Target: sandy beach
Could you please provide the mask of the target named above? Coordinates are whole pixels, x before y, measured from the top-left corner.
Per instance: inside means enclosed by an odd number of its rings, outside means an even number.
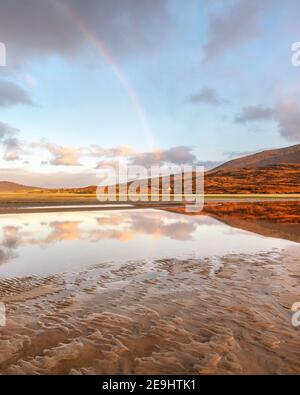
[[[300,374],[299,328],[292,326],[292,304],[299,302],[300,286],[299,202],[227,203],[209,202],[201,213],[189,214],[181,207],[140,208],[136,210],[118,207],[96,210],[91,207],[82,212],[69,212],[56,206],[56,212],[44,212],[42,219],[39,212],[5,214],[1,215],[1,231],[0,300],[6,307],[6,325],[0,328],[0,374],[211,374]]]
[[[97,265],[78,273],[73,272],[58,276],[0,279],[0,294],[7,307],[7,326],[0,329],[0,370],[2,374],[222,374],[289,374],[300,373],[299,331],[292,327],[290,306],[300,297],[299,246],[286,251],[275,250],[267,254],[245,255],[227,255],[219,259],[189,260],[168,260],[128,262],[117,267],[111,263]]]

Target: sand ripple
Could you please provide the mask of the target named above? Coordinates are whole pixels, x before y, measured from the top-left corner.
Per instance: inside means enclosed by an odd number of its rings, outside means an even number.
[[[7,304],[7,326],[0,329],[0,373],[6,374],[173,374],[294,373],[300,373],[299,331],[292,327],[290,307],[300,296],[299,248],[289,252],[275,251],[253,255],[228,255],[221,258],[197,260],[165,260],[141,262],[126,262],[118,268],[111,264],[100,264],[82,272],[42,278],[34,277],[0,280],[0,299]]]

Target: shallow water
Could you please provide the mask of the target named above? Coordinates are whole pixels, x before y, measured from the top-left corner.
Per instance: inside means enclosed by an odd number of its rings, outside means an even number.
[[[173,258],[181,259],[192,258],[219,257],[229,253],[257,253],[263,251],[269,251],[275,248],[285,248],[293,243],[285,240],[263,237],[256,234],[233,228],[207,216],[188,216],[157,210],[123,210],[121,211],[99,211],[64,213],[65,212],[26,214],[17,214],[1,215],[0,220],[0,277],[16,277],[32,275],[50,275],[67,271],[79,270],[94,264],[112,261],[116,263],[131,260]]]
[[[229,226],[207,216],[189,216],[156,210],[119,211],[4,215],[0,217],[1,232],[0,301],[5,309],[5,324],[0,325],[0,374],[250,374],[300,374],[299,330],[291,325],[291,306],[300,299],[300,243],[263,236]],[[291,229],[282,233],[290,238]]]
[[[23,206],[15,207],[15,210],[21,210],[19,211],[28,210],[32,210],[36,209],[41,210],[54,209],[52,210],[63,209],[72,209],[72,208],[76,209],[80,208],[83,209],[90,208],[88,209],[98,208],[96,209],[104,208],[102,209],[111,208],[127,208],[133,206],[129,204],[117,204],[119,205],[113,204],[107,204],[103,205],[99,204],[85,204],[77,205],[73,204],[71,205],[60,205],[42,206],[44,205],[38,206]]]

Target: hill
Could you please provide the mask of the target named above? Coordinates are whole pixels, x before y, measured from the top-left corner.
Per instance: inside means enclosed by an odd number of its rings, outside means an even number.
[[[256,154],[250,155],[227,162],[216,168],[206,173],[205,182],[205,193],[267,193],[272,194],[291,193],[300,193],[300,144],[289,147],[272,150],[267,150]]]
[[[300,144],[289,147],[272,150],[268,150],[255,154],[250,155],[227,162],[216,168],[205,173],[205,193],[208,194],[271,194],[300,194]],[[87,188],[78,188],[75,193],[80,193],[95,192],[96,187],[91,187]],[[190,175],[190,183],[198,176],[194,173]],[[171,189],[173,189],[174,183],[174,179],[171,178]],[[149,185],[150,187],[150,180],[148,180]]]
[[[227,169],[228,170],[244,168],[264,168],[272,166],[288,164],[293,165],[300,165],[300,144],[284,148],[271,150],[267,150],[254,154],[243,157],[237,159],[231,160],[225,163],[210,171],[211,172]]]
[[[28,186],[6,181],[0,181],[0,192],[4,193],[7,192],[18,192],[32,190],[37,189],[39,188]]]
[[[267,150],[256,154],[250,155],[227,162],[216,168],[205,173],[205,193],[210,194],[300,194],[300,144],[289,147],[272,150]],[[5,181],[0,182],[0,192],[16,192],[34,190],[46,191],[50,193],[66,193],[82,195],[95,194],[97,187],[91,186],[79,188],[43,189],[27,186]],[[195,178],[200,175],[193,173],[189,174],[190,182],[194,182]],[[171,192],[174,188],[174,177],[171,178]],[[146,192],[152,183],[148,179],[148,186],[144,192]],[[161,176],[158,184],[162,184]],[[182,177],[178,174],[176,177]],[[127,185],[131,185],[131,181]]]

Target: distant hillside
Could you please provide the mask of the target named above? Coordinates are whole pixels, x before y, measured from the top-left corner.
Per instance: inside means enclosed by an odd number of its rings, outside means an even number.
[[[300,144],[289,147],[266,151],[229,161],[216,168],[205,173],[205,194],[242,194],[253,193],[257,194],[261,193],[272,194],[300,194]],[[58,193],[69,193],[86,195],[96,193],[97,186],[89,186],[80,188],[66,188],[46,190],[49,192]],[[14,192],[30,190],[38,190],[39,188],[17,184],[12,182],[2,181],[0,184],[0,192]],[[191,172],[189,182],[193,182],[197,175]],[[174,189],[174,176],[171,180],[171,194]],[[149,178],[148,183],[148,188],[150,188],[151,183]],[[161,176],[158,184],[162,184]],[[176,175],[175,177],[181,177],[180,175]],[[158,190],[153,192],[158,193]]]
[[[232,194],[236,193],[241,194],[251,193],[286,194],[300,194],[300,165],[277,165],[262,168],[250,167],[244,168],[222,169],[206,174],[205,181],[205,193],[216,194],[222,194],[226,193]]]
[[[263,151],[259,153],[232,160],[206,173],[205,182],[205,192],[214,194],[229,193],[267,193],[271,194],[294,193],[300,193],[300,144],[280,149]]]
[[[39,188],[28,186],[6,181],[0,181],[0,192],[17,192],[29,190],[37,189]]]
[[[278,149],[271,150],[267,150],[240,158],[229,161],[225,163],[210,171],[211,172],[222,170],[228,170],[244,168],[262,168],[279,165],[300,165],[300,144],[289,147]]]
[[[265,151],[227,162],[216,168],[205,173],[205,194],[245,194],[249,193],[260,194],[300,194],[300,144],[285,148]],[[90,187],[88,188],[77,188],[76,193],[93,193],[97,187]],[[196,173],[190,174],[190,182],[196,178]],[[171,178],[171,189],[173,189],[174,182]],[[149,185],[150,187],[150,180],[148,180]]]

